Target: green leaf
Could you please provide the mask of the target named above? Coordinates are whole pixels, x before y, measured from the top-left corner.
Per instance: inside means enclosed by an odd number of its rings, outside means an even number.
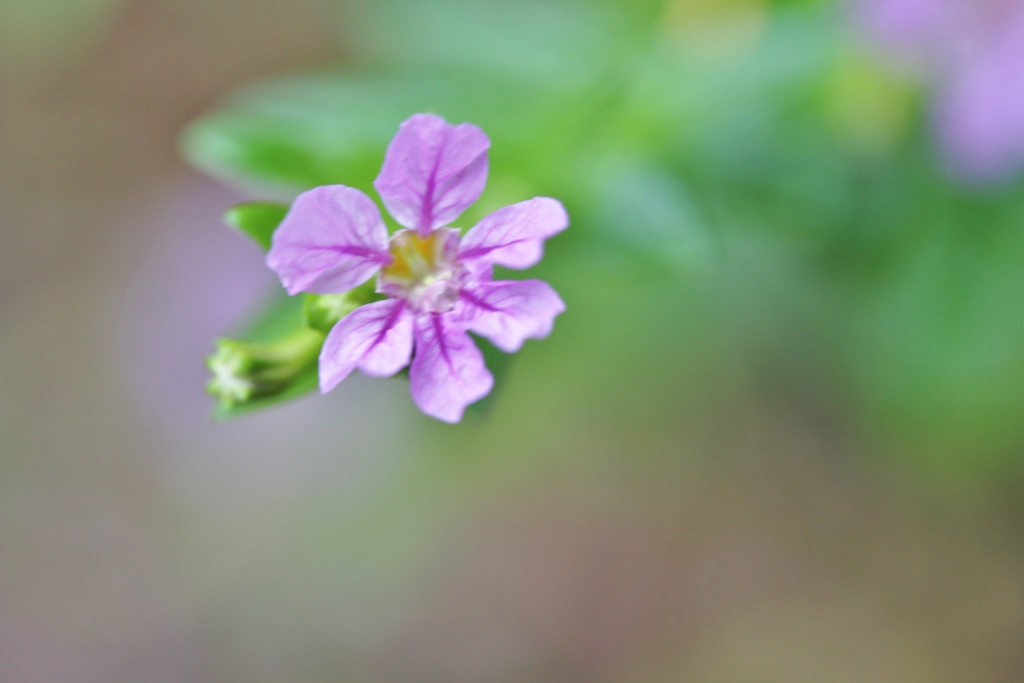
[[[638,163],[621,159],[612,159],[597,174],[590,200],[587,204],[589,220],[593,225],[592,241],[599,241],[613,254],[631,259],[647,269],[677,274],[705,271],[720,258],[715,234],[711,231],[693,199],[684,179],[657,165]]]
[[[406,74],[401,76],[330,72],[288,78],[263,84],[240,92],[222,108],[189,126],[182,139],[182,151],[190,163],[211,175],[253,189],[281,194],[283,187],[289,194],[316,186],[341,183],[370,193],[387,147],[402,121],[417,112],[435,112],[454,122],[470,121],[482,127],[494,140],[501,140],[500,157],[504,174],[517,167],[528,169],[531,180],[544,172],[546,161],[559,156],[574,138],[566,131],[577,131],[591,113],[592,98],[570,89],[516,83],[487,73],[465,70],[459,72]]]
[[[635,36],[637,6],[659,4],[661,0],[634,0],[629,3],[599,0],[417,0],[372,0],[357,3],[352,14],[361,22],[361,31],[351,33],[357,50],[375,63],[391,63],[415,68],[436,67],[451,69],[473,64],[489,73],[500,74],[525,82],[568,83],[599,80],[614,64],[623,62],[624,53]]]
[[[996,470],[1015,464],[1024,430],[1019,411],[1024,402],[1024,300],[1019,296],[1024,287],[1024,235],[1019,228],[1024,220],[1024,197],[981,203],[958,197],[953,187],[943,199],[920,197],[927,205],[918,217],[925,227],[914,249],[885,277],[861,286],[849,325],[849,353],[858,391],[859,413],[868,418],[871,426],[890,440],[902,457],[918,459],[923,465],[960,475]]]
[[[224,216],[225,223],[250,237],[265,251],[269,251],[273,233],[283,220],[290,208],[286,205],[274,202],[254,201],[240,204],[233,207],[226,212]]]

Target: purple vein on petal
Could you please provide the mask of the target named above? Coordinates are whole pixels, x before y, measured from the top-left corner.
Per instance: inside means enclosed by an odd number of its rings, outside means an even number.
[[[344,245],[320,245],[314,244],[292,243],[289,247],[315,251],[329,251],[337,254],[354,256],[386,264],[391,262],[392,256],[386,252],[380,251],[367,247]]]
[[[439,313],[435,313],[431,315],[431,320],[435,333],[439,350],[447,365],[454,375],[456,371],[450,357],[449,351],[447,347]]]
[[[523,243],[539,241],[537,238],[524,238],[511,241],[492,246],[484,246],[474,247],[464,250],[459,253],[460,258],[471,259],[483,257],[492,252],[501,249],[505,249]]]
[[[437,154],[434,159],[431,171],[427,178],[422,199],[420,224],[417,230],[423,237],[430,233],[433,223],[433,217],[437,179],[445,149],[451,134],[451,128],[444,127]]]
[[[465,289],[463,289],[459,292],[461,297],[473,305],[489,312],[501,312],[501,309],[498,308],[478,297]]]
[[[406,306],[406,302],[398,299],[396,304],[393,308],[381,329],[378,333],[373,341],[368,348],[364,356],[368,354],[380,344],[381,344],[386,336],[395,326],[399,318],[404,311]]]

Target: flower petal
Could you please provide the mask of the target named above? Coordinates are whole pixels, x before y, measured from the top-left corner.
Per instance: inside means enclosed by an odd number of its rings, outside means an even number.
[[[440,420],[451,423],[459,422],[466,406],[486,396],[493,388],[493,377],[484,363],[482,354],[465,331],[451,324],[451,319],[443,314],[430,314],[417,317],[416,323],[416,353],[410,370],[410,382],[413,399],[423,412]]]
[[[569,222],[568,215],[560,202],[552,198],[540,197],[506,207],[489,215],[467,233],[461,243],[459,258],[464,261],[476,261],[504,266],[510,268],[524,269],[536,264],[543,256],[543,241],[565,229]]]
[[[500,349],[508,353],[517,352],[527,338],[543,339],[549,335],[553,327],[555,317],[565,311],[565,305],[556,292],[545,282],[537,280],[487,282],[472,288],[464,289],[461,294],[464,304],[463,320],[470,330],[486,337]]]
[[[996,181],[1013,176],[1024,164],[1024,95],[1020,86],[1024,79],[1024,5],[1019,3],[1015,15],[1005,16],[999,31],[965,63],[956,70],[938,99],[935,116],[937,129],[946,155],[955,170],[966,179],[983,182]]]
[[[336,324],[327,336],[320,355],[319,368],[320,385],[322,393],[326,393],[334,388],[356,368],[369,376],[384,377],[393,375],[408,364],[412,350],[413,328],[413,317],[403,300],[392,299],[364,305],[352,312]]]
[[[449,224],[478,199],[486,183],[488,172],[487,151],[491,142],[480,128],[467,123],[453,126],[437,115],[417,114],[404,122],[388,148],[380,174],[374,184],[388,210],[401,225],[417,230],[423,237],[432,230]]]
[[[290,295],[304,291],[321,294],[343,293],[365,282],[381,267],[390,262],[387,229],[374,202],[361,191],[341,185],[318,187],[300,195],[273,236],[272,246],[267,258],[267,265],[276,272]]]

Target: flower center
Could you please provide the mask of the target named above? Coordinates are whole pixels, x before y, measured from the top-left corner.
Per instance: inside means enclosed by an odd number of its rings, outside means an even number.
[[[456,258],[460,232],[454,229],[437,229],[424,238],[412,230],[401,230],[391,238],[389,249],[393,261],[381,271],[381,291],[387,295],[406,299],[416,308],[429,312],[448,312],[455,306],[459,295],[458,276],[461,270]]]

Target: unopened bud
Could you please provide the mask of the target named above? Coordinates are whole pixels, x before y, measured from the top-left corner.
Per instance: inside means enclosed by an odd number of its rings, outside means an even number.
[[[296,395],[315,388],[317,376],[317,360],[325,337],[323,333],[309,328],[302,328],[278,340],[267,343],[248,342],[232,339],[218,339],[216,352],[208,358],[207,365],[213,375],[206,388],[208,393],[218,399],[218,411],[226,417],[244,407],[273,398]]]

